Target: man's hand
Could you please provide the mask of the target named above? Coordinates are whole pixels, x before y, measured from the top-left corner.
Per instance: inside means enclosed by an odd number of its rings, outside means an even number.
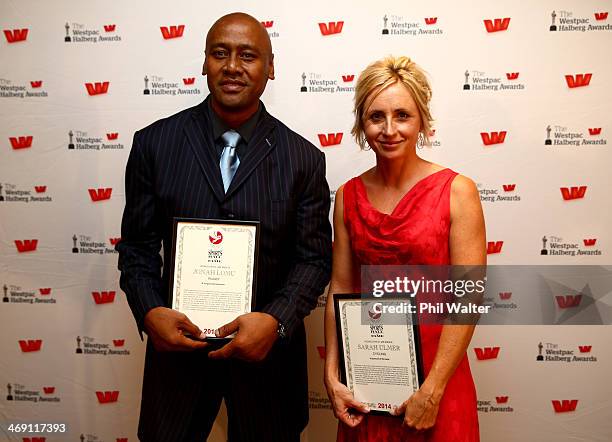
[[[203,337],[200,329],[188,319],[186,315],[175,310],[163,307],[156,307],[147,312],[144,319],[144,328],[157,351],[191,351],[207,347],[210,344],[190,339],[184,335],[187,334],[198,338]]]
[[[233,321],[219,328],[216,334],[219,337],[225,337],[237,331],[236,336],[227,344],[218,350],[209,353],[209,357],[213,359],[219,359],[236,358],[251,362],[258,362],[265,359],[277,338],[278,321],[272,316],[266,313],[252,312],[240,316]]]

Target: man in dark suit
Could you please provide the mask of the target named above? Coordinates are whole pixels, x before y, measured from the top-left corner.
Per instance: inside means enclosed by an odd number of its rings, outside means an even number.
[[[122,241],[117,245],[121,283],[141,333],[148,335],[138,436],[143,441],[203,441],[209,433],[223,397],[228,411],[230,441],[297,441],[308,420],[306,351],[303,318],[310,313],[330,277],[331,228],[328,220],[330,203],[323,153],[269,114],[259,99],[274,71],[271,43],[265,28],[251,16],[235,12],[219,19],[208,32],[203,72],[211,94],[203,103],[157,122],[135,133],[126,171],[126,204],[122,224]],[[221,337],[237,332],[231,343],[209,352],[208,343],[188,338],[202,333],[185,315],[168,308],[169,273],[173,217],[260,221],[261,228],[255,310],[218,329]],[[158,253],[163,243],[163,261]]]

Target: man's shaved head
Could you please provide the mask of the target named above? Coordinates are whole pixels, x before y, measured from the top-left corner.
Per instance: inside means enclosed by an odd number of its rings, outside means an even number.
[[[225,26],[235,23],[240,23],[244,25],[251,25],[257,30],[265,42],[265,46],[260,49],[269,57],[272,57],[272,47],[269,35],[263,24],[252,16],[248,14],[240,12],[234,12],[221,17],[212,25],[207,34],[206,39],[206,54],[208,55],[209,47],[210,49],[211,37],[215,31]]]

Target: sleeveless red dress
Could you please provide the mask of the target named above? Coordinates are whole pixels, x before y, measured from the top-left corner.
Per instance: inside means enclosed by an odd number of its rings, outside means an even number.
[[[428,176],[415,184],[400,201],[391,214],[384,214],[376,210],[369,202],[364,182],[358,177],[352,179],[344,185],[344,222],[349,234],[352,250],[359,265],[445,265],[450,264],[449,247],[450,217],[450,193],[451,183],[457,173],[449,169],[443,169]],[[465,354],[448,383],[440,405],[435,426],[421,434],[402,426],[402,419],[398,417],[366,415],[361,424],[351,429],[340,422],[337,441],[346,442],[379,441],[383,442],[416,441],[441,442],[470,442],[479,441],[479,431],[475,389],[467,357]],[[443,325],[419,325],[425,377],[429,372],[436,354]],[[360,275],[355,275],[358,282]]]

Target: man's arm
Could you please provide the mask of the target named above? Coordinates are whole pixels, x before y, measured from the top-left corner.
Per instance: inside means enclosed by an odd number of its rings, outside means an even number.
[[[148,159],[139,135],[138,131],[134,136],[133,144],[128,161],[125,178],[126,202],[122,222],[122,238],[116,247],[119,254],[120,286],[125,293],[129,304],[137,323],[140,334],[145,330],[157,350],[180,351],[202,348],[207,344],[189,339],[183,335],[187,333],[199,338],[201,331],[183,314],[165,307],[163,296],[161,273],[162,261],[160,254],[162,233],[159,217],[156,213],[152,162]]]
[[[298,204],[296,222],[296,241],[294,263],[293,267],[290,271],[286,282],[273,301],[264,307],[263,311],[273,316],[285,327],[287,335],[290,336],[302,319],[310,313],[330,279],[331,269],[331,227],[329,221],[330,197],[329,187],[325,175],[325,156],[321,153],[317,163]]]

